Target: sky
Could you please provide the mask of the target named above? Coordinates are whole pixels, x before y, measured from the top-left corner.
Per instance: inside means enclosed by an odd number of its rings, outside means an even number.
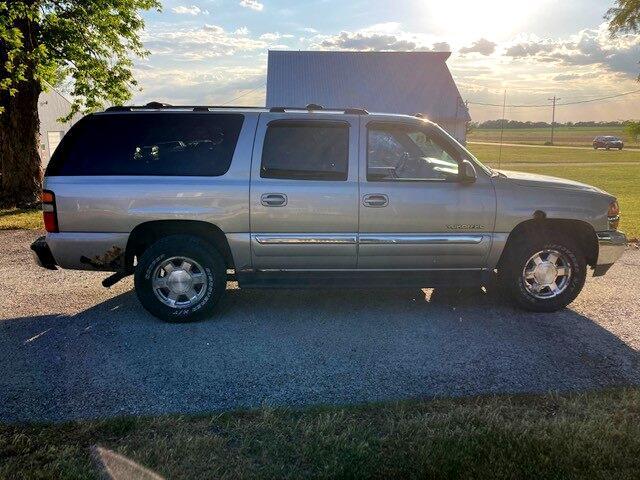
[[[604,15],[614,0],[393,0],[314,0],[308,1],[256,0],[164,0],[162,12],[143,12],[146,25],[142,38],[151,55],[135,61],[135,75],[141,89],[134,96],[133,102],[161,101],[174,104],[207,104],[264,105],[268,50],[319,50],[448,51],[452,53],[447,62],[464,100],[470,101],[470,113],[474,121],[502,118],[502,107],[477,105],[473,103],[502,104],[505,92],[507,105],[546,105],[553,96],[560,98],[555,121],[640,119],[640,92],[612,100],[572,105],[562,104],[639,90],[640,35],[609,36]],[[550,120],[551,108],[525,108],[507,107],[505,118],[521,120]]]

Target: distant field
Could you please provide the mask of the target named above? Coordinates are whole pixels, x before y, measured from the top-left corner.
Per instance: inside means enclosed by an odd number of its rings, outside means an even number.
[[[556,127],[554,135],[554,145],[581,146],[586,146],[591,147],[593,138],[599,135],[612,135],[621,137],[625,141],[625,145],[629,147],[640,148],[640,146],[625,135],[623,127]],[[544,145],[545,142],[550,140],[550,128],[533,128],[531,129],[505,129],[503,136],[503,143],[516,143]],[[468,135],[467,140],[471,142],[499,142],[500,138],[500,129],[475,129]]]
[[[640,151],[634,150],[611,151],[601,150],[546,147],[518,146],[502,146],[501,162],[522,163],[586,163],[601,162],[605,163],[632,162],[640,162]],[[489,145],[469,144],[468,146],[476,156],[484,162],[498,163],[500,148],[496,145]]]
[[[527,147],[503,147],[501,168],[507,170],[515,170],[542,174],[565,178],[589,184],[601,188],[617,197],[621,207],[622,215],[620,228],[627,233],[630,238],[640,238],[640,152],[614,152],[571,149]],[[497,168],[498,146],[486,145],[470,145],[470,149],[482,163]]]

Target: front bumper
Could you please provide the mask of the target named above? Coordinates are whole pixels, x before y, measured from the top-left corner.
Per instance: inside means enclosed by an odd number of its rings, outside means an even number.
[[[41,267],[52,270],[57,270],[56,262],[46,241],[46,236],[41,236],[32,243],[31,247],[36,263]]]
[[[625,250],[627,245],[627,239],[624,233],[613,231],[597,232],[599,247],[598,257],[593,275],[598,276],[604,275],[615,262],[621,257]]]

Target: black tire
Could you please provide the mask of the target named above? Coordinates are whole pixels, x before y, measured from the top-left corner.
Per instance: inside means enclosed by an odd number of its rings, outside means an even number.
[[[226,267],[223,257],[214,246],[197,237],[186,235],[171,235],[161,239],[146,249],[138,261],[135,271],[134,280],[137,297],[145,309],[155,316],[165,321],[179,323],[194,321],[209,316],[215,308],[225,291],[226,287]],[[182,256],[192,259],[200,265],[206,278],[206,284],[200,288],[206,290],[201,298],[192,305],[180,308],[167,305],[161,301],[154,291],[152,277],[160,265],[167,259]]]
[[[562,309],[572,302],[581,291],[585,283],[587,266],[585,257],[577,243],[570,238],[564,235],[549,233],[541,233],[537,235],[529,234],[510,243],[498,271],[498,278],[502,289],[517,306],[530,311],[539,312],[552,312]],[[545,250],[554,250],[562,254],[571,268],[571,273],[566,288],[561,293],[554,297],[542,299],[535,296],[526,288],[523,273],[529,259],[537,253]]]

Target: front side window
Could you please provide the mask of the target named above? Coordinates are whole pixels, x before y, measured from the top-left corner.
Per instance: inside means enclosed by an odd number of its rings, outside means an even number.
[[[274,122],[268,126],[264,142],[261,165],[261,178],[309,180],[323,180],[346,181],[348,173],[349,128],[347,123],[337,122],[294,122]]]
[[[423,129],[404,125],[388,125],[383,124],[371,126],[368,130],[368,136],[367,181],[414,180],[425,180],[448,181],[457,179],[459,167],[455,151],[438,135],[436,131],[428,128]]]

